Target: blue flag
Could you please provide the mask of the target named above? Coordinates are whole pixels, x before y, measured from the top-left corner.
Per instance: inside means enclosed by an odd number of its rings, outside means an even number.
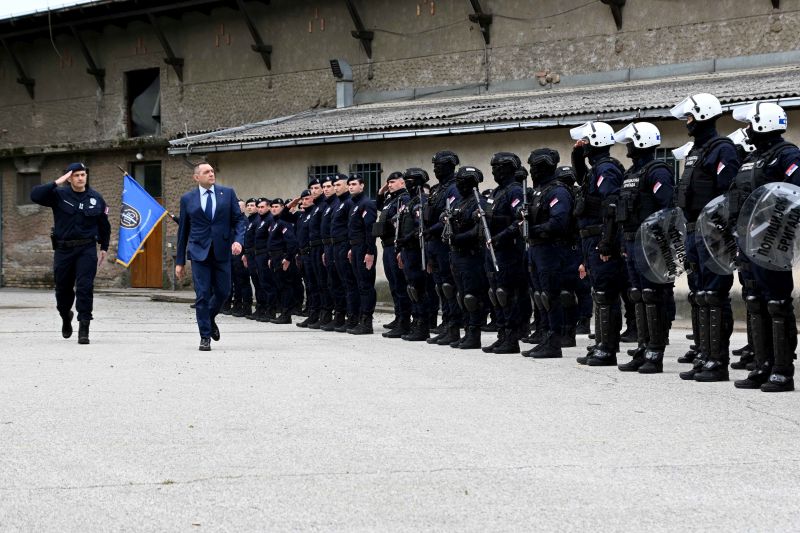
[[[148,237],[165,216],[168,211],[149,195],[142,186],[126,173],[123,179],[122,203],[120,214],[119,234],[117,256],[116,262],[128,267],[139,251]]]

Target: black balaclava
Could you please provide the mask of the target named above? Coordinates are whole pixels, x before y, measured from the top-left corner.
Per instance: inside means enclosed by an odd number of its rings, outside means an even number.
[[[633,161],[634,166],[638,167],[654,159],[656,147],[655,146],[643,148],[636,147],[633,142],[626,143],[627,151],[627,157]]]
[[[751,123],[746,129],[745,133],[750,143],[756,146],[757,150],[761,151],[782,140],[783,131],[758,132],[754,130]]]
[[[453,151],[445,150],[436,153],[433,157],[432,160],[435,176],[440,183],[444,183],[448,182],[454,178],[456,165],[460,163],[458,156]]]
[[[493,176],[496,182],[502,187],[506,186],[514,181],[516,172],[521,166],[519,159],[515,154],[507,152],[501,152],[494,155],[491,161],[492,171]]]
[[[716,128],[717,117],[715,117],[707,120],[699,121],[695,119],[690,122],[687,121],[686,127],[689,135],[695,139],[695,145],[701,145],[718,134]]]
[[[552,179],[560,159],[560,155],[557,151],[547,148],[542,148],[532,151],[528,159],[529,166],[530,164],[532,184],[538,185]]]

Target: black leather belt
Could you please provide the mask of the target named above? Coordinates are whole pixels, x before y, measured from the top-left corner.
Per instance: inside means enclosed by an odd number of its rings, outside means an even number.
[[[69,249],[87,245],[97,241],[93,238],[86,238],[88,239],[67,240],[61,241],[57,241],[57,248],[62,249]]]
[[[598,236],[602,234],[602,230],[603,226],[601,225],[596,225],[592,226],[589,226],[580,230],[579,233],[581,238],[585,238],[589,237]]]

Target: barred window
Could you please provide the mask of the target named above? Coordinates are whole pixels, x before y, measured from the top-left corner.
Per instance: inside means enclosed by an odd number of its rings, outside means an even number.
[[[673,169],[674,174],[676,183],[680,176],[680,163],[675,158],[672,152],[673,148],[656,148],[655,155],[655,159],[663,161]]]
[[[381,178],[382,170],[381,163],[354,163],[350,165],[350,174],[359,175],[364,181],[366,194],[371,198],[375,199],[377,196],[377,192],[380,188],[381,184]]]
[[[17,195],[17,205],[26,205],[34,203],[30,200],[30,195],[33,188],[41,184],[41,174],[37,172],[36,173],[28,172],[19,172],[17,175],[17,185],[16,189]]]
[[[338,171],[338,165],[312,165],[308,167],[308,173],[309,179],[320,179],[326,176],[335,175]]]

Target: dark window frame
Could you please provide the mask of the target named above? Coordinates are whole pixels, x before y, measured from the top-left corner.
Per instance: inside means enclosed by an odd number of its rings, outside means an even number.
[[[335,165],[309,165],[308,170],[308,175],[309,179],[320,179],[326,176],[338,174],[338,165],[334,164]]]
[[[42,184],[41,172],[17,172],[16,187],[16,205],[21,206],[34,204],[30,197],[30,194],[34,187]]]
[[[680,163],[674,156],[672,152],[673,148],[667,148],[657,147],[655,153],[655,159],[662,161],[672,166],[676,182],[680,175]]]
[[[382,163],[378,162],[371,162],[369,163],[351,163],[349,168],[351,175],[355,174],[361,176],[365,183],[365,193],[371,198],[375,199],[377,196],[377,191],[381,188]]]
[[[132,113],[133,100],[144,92],[155,79],[158,79],[159,85],[159,94],[158,98],[160,107],[161,85],[161,73],[158,67],[137,69],[124,72],[124,86],[126,129],[126,134],[128,138],[137,138],[151,136],[160,136],[162,133],[162,122],[160,113],[158,116],[158,125],[156,132],[135,135]],[[145,81],[148,76],[153,76],[149,82]],[[134,80],[133,77],[140,77],[143,79]],[[133,90],[137,94],[132,94]]]

